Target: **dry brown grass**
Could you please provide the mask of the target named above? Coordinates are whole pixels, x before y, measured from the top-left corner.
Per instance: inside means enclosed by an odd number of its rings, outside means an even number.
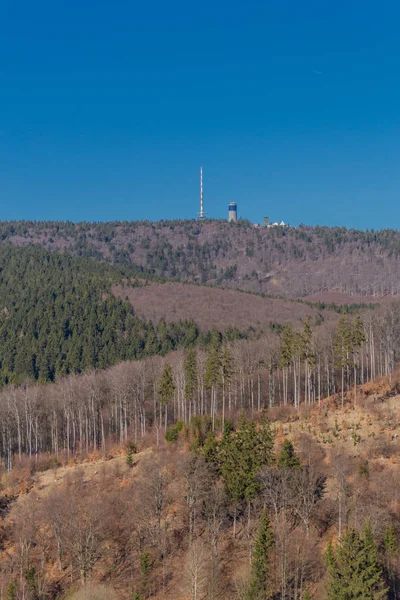
[[[73,594],[73,595],[68,597],[68,600],[117,600],[117,596],[115,592],[112,588],[101,585],[90,585],[82,588]]]

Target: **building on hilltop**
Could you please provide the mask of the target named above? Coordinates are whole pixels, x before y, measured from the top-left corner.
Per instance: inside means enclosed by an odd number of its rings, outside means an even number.
[[[232,222],[236,223],[237,221],[237,205],[235,202],[231,202],[229,203],[228,212],[228,222]]]
[[[285,222],[284,221],[278,222],[270,222],[269,217],[264,217],[263,226],[267,228],[280,227],[285,227],[287,226]]]

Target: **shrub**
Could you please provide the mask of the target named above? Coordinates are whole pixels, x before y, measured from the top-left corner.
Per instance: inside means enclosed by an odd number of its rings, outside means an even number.
[[[169,425],[167,429],[165,434],[165,438],[168,442],[172,442],[172,443],[177,441],[179,433],[181,432],[184,426],[184,424],[182,421],[178,421],[175,425]]]

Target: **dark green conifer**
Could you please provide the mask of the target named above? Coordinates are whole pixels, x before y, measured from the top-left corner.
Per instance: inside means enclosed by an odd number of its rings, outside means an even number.
[[[167,363],[163,370],[159,381],[158,390],[159,397],[162,404],[166,404],[172,400],[174,396],[175,389],[175,385],[173,377],[173,373],[171,365]]]
[[[387,596],[387,590],[384,585],[382,568],[380,562],[378,553],[369,526],[366,527],[364,540],[355,529],[350,529],[343,538],[337,548],[333,549],[332,544],[328,546],[325,557],[328,569],[328,583],[327,596],[328,600],[351,600],[355,599],[372,600],[385,600]]]
[[[368,521],[365,527],[363,540],[365,557],[365,564],[364,579],[366,587],[366,598],[373,598],[376,600],[383,598],[387,598],[387,588],[385,588],[383,577],[383,571],[379,552],[372,533],[371,527]]]
[[[397,598],[397,588],[398,586],[396,570],[395,566],[399,548],[398,547],[397,537],[393,526],[392,525],[386,528],[384,538],[384,544],[386,563],[386,569],[388,580],[393,598]]]
[[[256,538],[254,544],[254,548],[252,556],[252,562],[249,586],[246,595],[246,600],[264,600],[267,596],[267,594],[271,587],[270,576],[270,569],[271,555],[274,544],[274,536],[268,514],[266,509],[264,509],[261,516]]]
[[[185,394],[187,399],[192,399],[197,386],[198,373],[197,372],[197,357],[195,348],[190,348],[187,353],[185,360],[184,366],[185,378]]]
[[[9,584],[7,589],[6,600],[16,600],[17,598],[17,592],[16,585],[14,581],[11,581]]]
[[[133,467],[134,463],[134,460],[133,455],[131,451],[129,451],[126,457],[126,462],[129,468]]]
[[[282,468],[286,468],[295,469],[300,468],[301,464],[300,460],[295,451],[295,449],[291,441],[287,439],[285,439],[282,445],[278,460],[278,466]]]
[[[231,500],[235,510],[235,519],[238,508],[243,501],[249,503],[256,497],[260,484],[257,477],[261,468],[272,463],[274,458],[273,454],[274,436],[269,424],[265,422],[258,428],[253,421],[249,421],[243,417],[240,421],[238,429],[223,437],[218,450],[218,457],[220,465],[220,470],[228,495]]]
[[[398,546],[395,531],[393,525],[390,526],[385,529],[384,542],[385,551],[391,556],[395,556],[398,551]]]

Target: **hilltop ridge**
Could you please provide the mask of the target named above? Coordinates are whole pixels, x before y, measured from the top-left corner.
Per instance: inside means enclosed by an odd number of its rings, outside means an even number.
[[[135,265],[154,274],[176,280],[219,285],[289,298],[315,296],[322,300],[329,300],[331,292],[339,292],[349,298],[355,296],[368,298],[391,296],[400,294],[400,232],[395,230],[361,231],[339,227],[256,227],[246,220],[234,224],[221,221],[206,220],[202,221],[183,221],[83,223],[59,222],[0,222],[0,239],[18,246],[37,244],[50,250],[68,251],[78,255],[122,265]]]

